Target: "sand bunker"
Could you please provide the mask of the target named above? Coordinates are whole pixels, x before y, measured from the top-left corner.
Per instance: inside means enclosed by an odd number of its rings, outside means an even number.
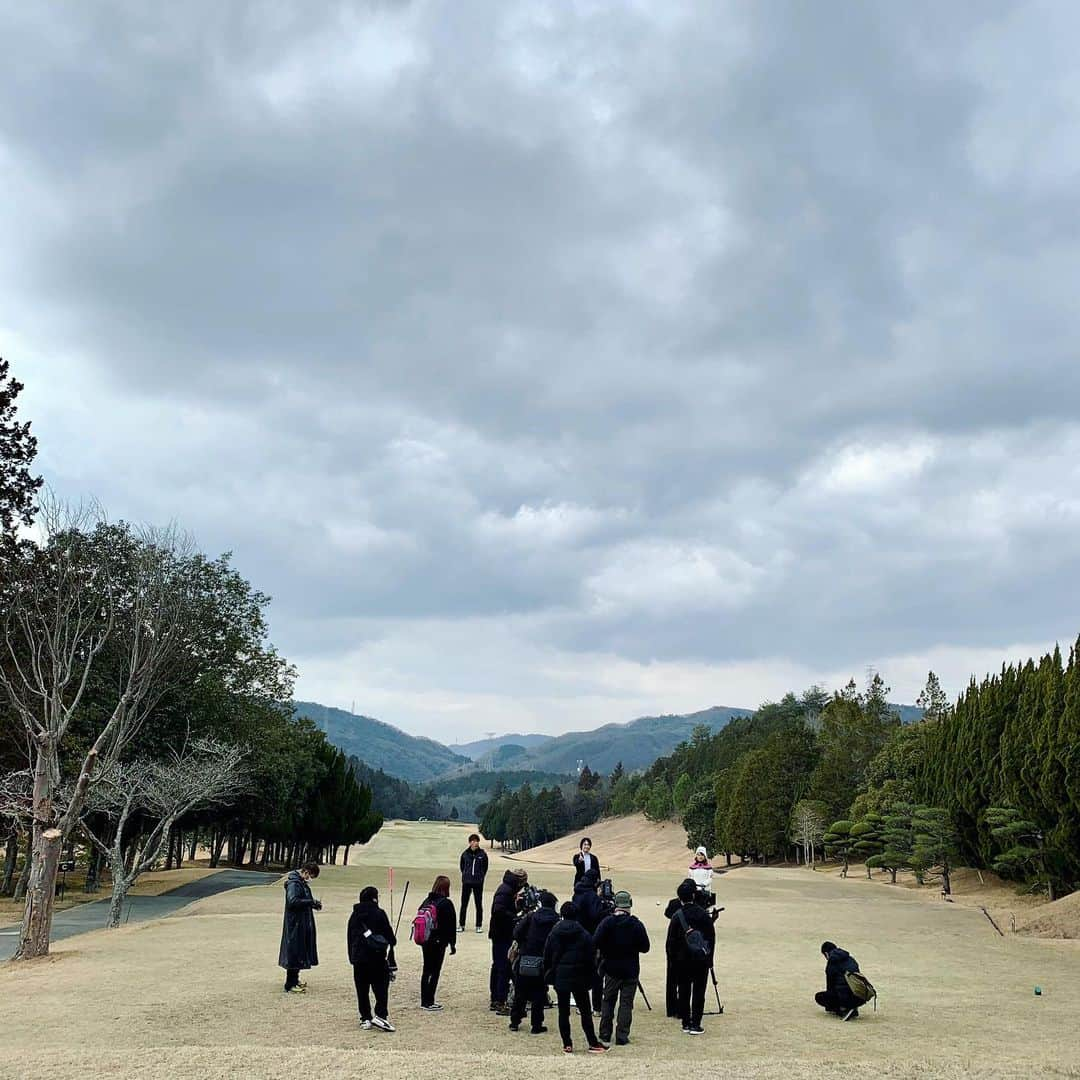
[[[676,873],[686,869],[691,859],[685,829],[676,822],[652,823],[641,814],[601,821],[561,839],[514,855],[516,861],[551,865],[570,864],[582,837],[590,836],[604,871],[657,870]]]

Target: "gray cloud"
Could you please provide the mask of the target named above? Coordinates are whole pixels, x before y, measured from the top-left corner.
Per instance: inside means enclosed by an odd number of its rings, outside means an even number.
[[[640,678],[633,705],[664,709],[697,664],[716,672],[715,701],[762,689],[755,665],[771,661],[780,680],[892,662],[907,673],[944,648],[953,658],[1074,632],[1077,559],[1080,365],[1076,364],[1080,114],[1071,86],[1077,16],[1069,7],[1008,4],[822,10],[805,6],[344,4],[319,14],[288,4],[149,12],[124,4],[83,5],[61,21],[36,7],[0,16],[13,61],[0,74],[0,158],[13,195],[0,208],[0,327],[27,391],[50,481],[64,491],[94,490],[118,515],[179,518],[275,595],[274,635],[303,664],[306,693],[378,693],[380,674],[416,667],[388,717],[432,730],[430,696],[450,687],[479,709],[501,664],[539,701],[579,692],[608,720],[632,704],[589,671],[669,671],[668,682]],[[537,658],[575,670],[570,684],[535,678]],[[491,664],[474,663],[490,634]]]

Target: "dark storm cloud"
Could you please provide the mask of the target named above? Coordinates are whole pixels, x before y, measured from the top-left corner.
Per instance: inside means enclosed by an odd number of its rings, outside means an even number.
[[[944,646],[987,647],[1050,637],[1077,615],[1059,584],[1076,576],[1080,308],[1077,304],[1080,113],[1070,83],[1078,18],[1069,6],[560,5],[188,6],[165,13],[116,3],[3,15],[12,60],[0,74],[0,161],[13,182],[3,225],[1,324],[34,356],[44,385],[34,387],[54,483],[94,490],[119,513],[182,517],[208,546],[234,548],[240,565],[275,596],[275,633],[290,652],[325,659],[434,621],[477,620],[533,647],[646,661],[719,663],[777,657],[821,671]],[[96,459],[73,466],[92,398],[112,421],[92,426]]]

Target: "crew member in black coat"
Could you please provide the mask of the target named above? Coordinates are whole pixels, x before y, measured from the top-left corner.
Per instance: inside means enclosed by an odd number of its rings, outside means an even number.
[[[527,872],[523,869],[507,869],[493,897],[489,922],[489,937],[492,949],[492,961],[489,980],[490,1008],[498,1015],[508,1016],[510,1011],[507,1002],[511,973],[508,955],[519,913],[518,897],[528,880]]]
[[[546,981],[555,987],[558,1003],[558,1023],[565,1053],[573,1053],[573,1049],[570,1021],[571,995],[579,1004],[579,1017],[590,1053],[604,1053],[609,1048],[597,1039],[589,1004],[590,983],[595,967],[595,951],[592,938],[578,920],[576,904],[568,901],[559,909],[563,919],[550,931],[545,947],[544,964]]]
[[[859,1002],[852,993],[845,978],[847,972],[859,972],[859,966],[854,957],[831,941],[825,941],[821,947],[821,952],[826,958],[826,990],[815,994],[815,1001],[829,1012],[841,1016],[846,1020],[857,1019]]]
[[[378,905],[378,890],[373,886],[368,886],[359,893],[359,901],[354,907],[347,926],[347,944],[349,961],[352,965],[362,1028],[391,1032],[395,1030],[388,1017],[388,996],[392,973],[396,971],[395,949],[396,941],[388,916]],[[373,1016],[369,992],[373,993],[375,1001]]]
[[[290,871],[284,884],[285,892],[285,904],[282,933],[279,951],[279,966],[286,970],[285,993],[305,993],[307,984],[299,981],[299,972],[318,966],[317,940],[314,912],[322,909],[321,902],[313,898],[308,882],[319,875],[318,863],[307,862],[300,869]]]
[[[443,1006],[435,1000],[438,983],[447,948],[452,955],[456,954],[457,920],[455,908],[449,897],[451,882],[447,876],[441,875],[435,879],[430,892],[421,906],[433,905],[436,912],[436,927],[431,939],[422,945],[423,964],[420,989],[420,1004],[422,1009],[429,1012],[442,1012]]]
[[[480,836],[474,832],[468,839],[468,847],[461,854],[459,862],[462,884],[461,902],[459,912],[459,932],[464,932],[469,899],[473,898],[476,915],[476,932],[481,933],[483,922],[483,885],[489,866],[488,855],[480,845]]]
[[[573,899],[579,922],[590,935],[595,933],[600,923],[611,911],[610,907],[603,902],[598,894],[599,882],[599,870],[589,869],[574,887]],[[590,999],[592,1010],[597,1016],[601,1012],[603,989],[603,978],[598,971],[593,971],[590,982]],[[580,1007],[582,1003],[575,997],[575,1001]]]
[[[670,933],[665,945],[666,961],[665,996],[666,1012],[667,1018],[679,1018],[677,964],[678,955],[681,951],[681,942],[675,941],[673,946]],[[664,911],[665,918],[670,919],[682,906],[682,901],[676,896],[669,901]],[[694,880],[687,877],[684,881],[694,886]]]
[[[515,994],[510,1016],[509,1030],[517,1031],[527,1009],[531,1008],[531,1034],[542,1034],[548,1030],[543,1023],[547,992],[543,972],[543,959],[546,942],[551,931],[558,922],[556,910],[557,898],[546,889],[540,892],[540,907],[519,921],[514,930],[513,939],[518,945],[518,963],[515,978]],[[539,961],[539,973],[533,976],[522,969],[535,967]]]
[[[692,881],[684,881],[678,888],[680,907],[670,918],[667,939],[667,955],[673,958],[677,982],[679,1013],[684,1033],[695,1035],[703,1034],[704,1030],[701,1025],[707,981],[715,947],[715,927],[707,912],[695,902],[696,887]],[[693,930],[699,931],[708,951],[704,954],[695,954],[689,947],[688,937]]]
[[[620,890],[614,896],[615,913],[604,917],[594,936],[594,942],[599,956],[602,960],[604,985],[599,1033],[601,1041],[610,1042],[615,1018],[616,998],[618,1001],[618,1019],[615,1027],[616,1045],[628,1045],[634,1003],[640,976],[640,955],[650,951],[650,942],[644,925],[637,917],[631,914],[632,898],[629,892]]]

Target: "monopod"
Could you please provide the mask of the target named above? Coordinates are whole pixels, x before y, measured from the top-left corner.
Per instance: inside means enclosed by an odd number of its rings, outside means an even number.
[[[400,922],[405,904],[410,883],[407,879],[402,896],[401,903],[397,917],[394,934],[396,939],[400,925]]]

